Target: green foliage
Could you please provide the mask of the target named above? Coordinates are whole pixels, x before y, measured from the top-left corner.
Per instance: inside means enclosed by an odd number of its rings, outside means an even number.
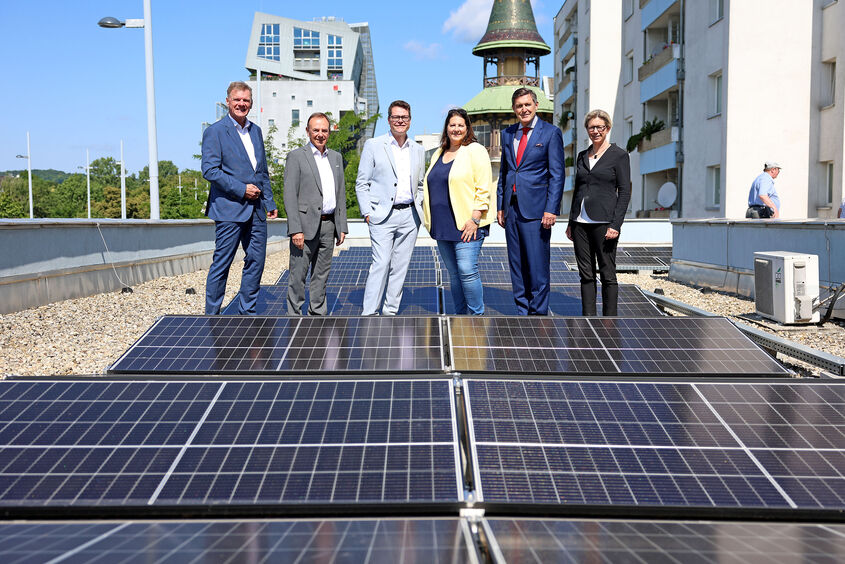
[[[572,157],[566,157],[565,160],[565,167],[571,167],[574,165],[574,161]]]
[[[650,140],[653,134],[665,129],[665,123],[655,116],[652,121],[645,120],[640,131],[629,138],[626,145],[626,149],[629,153],[635,150],[639,144],[643,139]]]
[[[37,176],[51,183],[60,184],[72,174],[53,169],[33,169],[32,171],[33,177]],[[21,176],[26,178],[27,174],[27,169],[20,170],[0,171],[0,177],[5,176]]]
[[[5,218],[23,218],[28,217],[28,188],[26,179],[16,178],[9,176],[0,179],[0,217]]]

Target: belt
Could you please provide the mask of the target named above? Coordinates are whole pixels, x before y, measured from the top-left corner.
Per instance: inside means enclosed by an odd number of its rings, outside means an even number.
[[[321,214],[321,221],[333,221],[334,219],[334,214]]]
[[[404,203],[402,204],[394,204],[391,208],[398,210],[409,208],[412,205],[409,203]]]
[[[753,204],[748,206],[748,207],[754,209],[768,209],[768,206],[764,205],[761,205]]]

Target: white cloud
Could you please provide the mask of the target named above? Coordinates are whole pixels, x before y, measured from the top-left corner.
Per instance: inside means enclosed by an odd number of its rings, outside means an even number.
[[[441,52],[441,45],[437,43],[424,44],[415,40],[410,40],[403,45],[404,49],[414,54],[415,59],[420,60],[432,60],[445,58]]]
[[[455,11],[451,11],[448,19],[443,23],[442,33],[451,33],[456,39],[466,42],[476,42],[482,37],[489,21],[493,0],[465,0]],[[536,10],[541,3],[539,0],[532,0],[532,7]],[[535,11],[535,18],[538,19]]]

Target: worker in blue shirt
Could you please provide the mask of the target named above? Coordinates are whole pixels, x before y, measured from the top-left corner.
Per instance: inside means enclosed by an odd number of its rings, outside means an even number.
[[[774,180],[779,174],[781,167],[777,162],[771,161],[765,161],[763,172],[756,177],[751,186],[748,198],[748,208],[746,214],[746,218],[779,218],[780,200],[775,189]]]

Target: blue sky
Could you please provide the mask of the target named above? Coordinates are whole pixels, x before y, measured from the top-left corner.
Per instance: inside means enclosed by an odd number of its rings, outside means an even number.
[[[171,160],[180,168],[200,168],[193,156],[198,150],[202,122],[214,120],[215,102],[224,100],[227,83],[247,76],[244,65],[254,12],[259,11],[307,21],[319,16],[336,16],[348,22],[370,22],[380,103],[384,109],[393,98],[407,99],[413,107],[412,133],[440,131],[446,108],[465,103],[482,88],[482,62],[470,53],[486,27],[492,0],[404,2],[360,2],[327,0],[319,3],[282,1],[152,0],[152,12],[159,160]],[[0,106],[5,111],[0,128],[0,170],[25,168],[26,162],[14,156],[26,153],[26,131],[30,130],[33,168],[52,168],[73,172],[85,164],[85,149],[90,149],[92,159],[104,156],[119,158],[119,141],[124,139],[127,168],[132,173],[147,165],[146,113],[143,29],[104,30],[95,25],[101,17],[143,18],[142,0],[51,0],[20,2],[1,0],[0,5],[0,75]],[[534,11],[540,33],[551,46],[553,18],[563,1],[534,0]],[[552,55],[541,58],[541,75],[553,74]],[[380,120],[377,133],[386,131],[386,121]]]

